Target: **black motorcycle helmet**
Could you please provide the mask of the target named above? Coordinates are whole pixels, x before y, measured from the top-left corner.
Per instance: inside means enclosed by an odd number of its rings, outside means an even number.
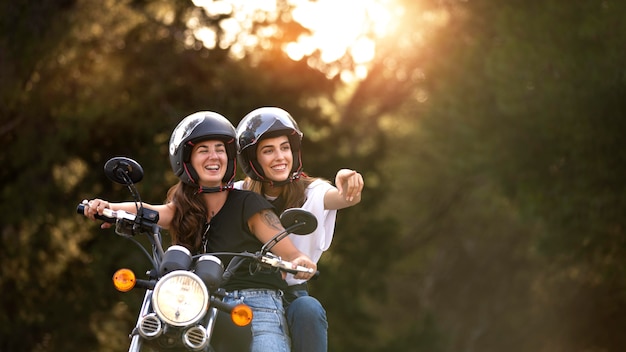
[[[267,182],[273,185],[278,186],[291,182],[298,179],[302,173],[301,152],[301,141],[303,135],[295,121],[288,112],[280,108],[274,107],[263,107],[252,111],[243,118],[236,128],[238,159],[241,166],[246,175],[252,179],[258,181]],[[282,135],[286,135],[289,140],[293,156],[293,163],[291,171],[291,176],[285,181],[276,183],[266,178],[261,166],[258,163],[256,155],[258,141],[262,139],[276,137]]]
[[[183,182],[190,185],[198,186],[198,175],[196,171],[192,166],[190,162],[191,152],[194,145],[198,142],[208,140],[220,140],[225,143],[228,160],[228,164],[226,172],[223,179],[226,185],[221,187],[199,187],[199,191],[204,193],[217,192],[232,188],[234,182],[236,166],[236,135],[235,130],[231,122],[221,115],[217,113],[209,111],[200,111],[185,117],[172,132],[169,145],[169,156],[172,169],[177,177]]]

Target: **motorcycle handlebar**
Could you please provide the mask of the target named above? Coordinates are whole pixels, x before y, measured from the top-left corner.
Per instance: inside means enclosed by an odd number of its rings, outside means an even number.
[[[312,274],[315,279],[319,275],[319,271],[315,271],[313,268],[309,268],[302,266],[298,265],[294,267],[293,263],[283,260],[278,257],[274,256],[270,254],[267,254],[261,257],[261,262],[270,266],[278,268],[283,271],[293,274],[297,274],[302,272]]]
[[[131,213],[126,212],[122,210],[117,210],[117,211],[107,208],[105,208],[102,215],[98,214],[95,215],[95,218],[101,220],[112,223],[115,223],[117,219],[132,221],[136,221],[136,215]],[[82,203],[77,206],[77,213],[84,214],[84,208],[86,204]]]
[[[317,278],[320,272],[313,269],[298,265],[294,267],[293,263],[281,259],[281,258],[270,253],[267,253],[260,258],[261,263],[277,268],[288,273],[295,274],[301,273],[301,272],[313,274],[313,278]],[[96,213],[95,218],[109,223],[115,223],[119,219],[134,221],[136,217],[134,214],[126,212],[122,210],[115,211],[107,208],[103,210],[103,215],[97,214]],[[77,213],[84,215],[85,203],[82,203],[77,206]]]
[[[95,214],[95,218],[109,223],[115,223],[117,218],[118,217],[113,216],[109,217],[110,216],[106,216],[107,210],[113,212],[109,209],[104,209],[105,215]],[[80,204],[78,205],[76,210],[78,214],[84,215],[85,204]]]

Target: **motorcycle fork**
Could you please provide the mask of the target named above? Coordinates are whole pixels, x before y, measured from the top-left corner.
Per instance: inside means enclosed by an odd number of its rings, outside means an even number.
[[[140,319],[149,313],[151,308],[151,304],[152,290],[146,290],[143,301],[137,320],[135,327],[131,333],[131,337],[132,337],[130,346],[128,352],[140,352],[142,347],[142,339],[138,332]]]
[[[208,318],[205,325],[208,341],[212,341],[212,337],[217,317],[218,313],[218,312],[217,308],[213,307],[211,307],[207,316]]]

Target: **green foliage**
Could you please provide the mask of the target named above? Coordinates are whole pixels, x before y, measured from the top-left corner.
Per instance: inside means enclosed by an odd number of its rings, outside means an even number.
[[[167,144],[171,130],[183,116],[201,110],[216,110],[237,123],[249,110],[266,105],[280,106],[291,112],[304,130],[303,158],[305,172],[332,180],[337,169],[347,167],[361,171],[367,185],[360,205],[340,211],[333,245],[320,261],[321,278],[312,284],[312,293],[324,303],[330,323],[329,340],[332,351],[619,351],[623,349],[626,308],[624,229],[626,149],[623,142],[626,84],[623,16],[626,6],[616,1],[499,2],[483,1],[397,1],[405,6],[392,39],[380,42],[367,78],[353,88],[308,67],[305,59],[294,63],[281,50],[281,43],[304,30],[286,16],[266,19],[252,27],[258,32],[276,20],[282,30],[258,49],[239,59],[230,55],[226,42],[209,50],[190,38],[186,25],[192,15],[215,30],[230,15],[208,16],[184,1],[66,1],[10,2],[0,5],[0,78],[1,195],[0,282],[3,306],[0,316],[0,351],[123,351],[141,299],[140,293],[118,294],[110,286],[110,276],[120,266],[143,269],[146,261],[130,243],[74,214],[75,205],[85,198],[129,199],[127,190],[106,180],[101,169],[108,158],[121,155],[140,161],[147,175],[138,187],[145,201],[159,203],[174,180],[168,167]]]
[[[439,331],[435,323],[435,318],[431,315],[425,315],[424,319],[417,323],[411,323],[401,328],[401,330],[390,344],[379,350],[382,352],[390,352],[410,349],[410,350],[418,352],[424,351],[433,352],[445,351],[444,337],[442,335]]]
[[[418,238],[411,263],[428,265],[415,270],[415,277],[424,284],[414,288],[413,294],[421,299],[419,306],[433,313],[442,334],[450,340],[449,350],[566,351],[593,349],[620,350],[624,345],[620,330],[606,327],[607,316],[623,316],[623,244],[623,194],[624,148],[622,143],[624,95],[623,47],[614,43],[626,37],[619,23],[625,8],[618,2],[540,3],[515,2],[493,6],[493,2],[482,1],[456,6],[454,19],[437,34],[436,48],[446,56],[424,63],[429,100],[421,105],[407,100],[397,124],[412,126],[404,139],[399,139],[413,164],[389,160],[394,175],[412,175],[401,180],[390,208],[405,220],[407,237]],[[611,310],[599,303],[598,292],[611,297]],[[465,247],[457,249],[453,237]],[[491,250],[494,240],[502,248]],[[407,225],[416,218],[418,226]]]
[[[283,106],[307,126],[326,124],[315,107],[301,107],[306,98],[330,94],[335,84],[302,62],[293,62],[283,54],[257,58],[254,63],[232,60],[223,49],[212,50],[183,46],[185,19],[194,8],[190,4],[175,9],[167,3],[137,3],[130,7],[121,2],[82,2],[67,8],[68,16],[56,19],[70,24],[66,31],[40,46],[33,41],[27,42],[47,55],[32,55],[25,49],[21,52],[31,65],[21,79],[29,82],[20,101],[12,97],[3,111],[2,139],[8,147],[3,151],[2,190],[3,242],[0,251],[5,264],[0,281],[5,309],[0,317],[2,324],[0,350],[96,350],[121,350],[128,342],[126,336],[134,322],[139,304],[137,295],[115,293],[110,285],[110,277],[117,268],[126,265],[136,269],[144,269],[141,257],[127,242],[108,231],[103,233],[79,217],[74,210],[79,200],[96,196],[108,199],[128,200],[127,190],[106,180],[101,170],[105,161],[113,156],[123,155],[139,160],[147,175],[139,187],[144,201],[161,202],[169,186],[174,183],[167,157],[167,143],[171,130],[182,117],[199,110],[215,110],[229,117],[235,125],[245,113],[261,105]],[[170,8],[178,15],[167,25],[155,15]],[[33,23],[47,18],[45,13],[27,10]],[[21,86],[16,84],[10,94],[19,95]],[[59,26],[59,22],[51,22],[50,27]],[[121,307],[116,301],[127,302]],[[316,164],[311,156],[310,165]]]

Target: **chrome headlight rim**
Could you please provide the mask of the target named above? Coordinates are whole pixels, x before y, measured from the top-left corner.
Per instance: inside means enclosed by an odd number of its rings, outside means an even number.
[[[155,285],[152,296],[152,305],[157,316],[165,323],[172,326],[181,327],[194,324],[204,317],[208,309],[209,303],[209,293],[207,287],[198,276],[188,271],[182,270],[175,270],[163,276]],[[169,289],[169,285],[177,285],[176,281],[171,280],[192,280],[187,283],[193,285],[192,289],[200,290],[201,296],[201,301],[199,305],[192,314],[187,314],[191,316],[183,320],[175,319],[166,311],[176,304],[174,303],[161,304],[160,299],[167,289]],[[180,293],[179,296],[184,294]]]

